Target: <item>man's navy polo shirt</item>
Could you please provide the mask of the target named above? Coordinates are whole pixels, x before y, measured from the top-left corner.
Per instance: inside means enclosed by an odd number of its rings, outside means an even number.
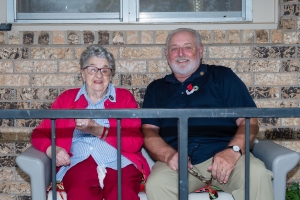
[[[144,99],[143,108],[224,108],[247,107],[256,107],[256,106],[248,91],[247,87],[231,69],[222,66],[218,66],[201,64],[199,68],[186,80],[182,83],[175,78],[174,74],[168,75],[161,79],[156,80],[148,85]],[[189,120],[189,125],[188,132],[189,136],[188,147],[188,153],[192,158],[192,164],[198,164],[210,158],[215,154],[225,149],[237,130],[236,118],[194,118]],[[151,124],[159,127],[161,137],[176,150],[178,146],[177,139],[177,119],[147,119],[142,119],[142,124]],[[197,86],[198,90],[188,95],[185,91],[192,86]]]

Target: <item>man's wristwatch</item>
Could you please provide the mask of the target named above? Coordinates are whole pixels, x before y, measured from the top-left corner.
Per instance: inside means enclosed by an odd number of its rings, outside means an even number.
[[[238,152],[242,155],[242,152],[239,146],[235,145],[231,146],[226,147],[229,148],[233,149],[233,151]]]

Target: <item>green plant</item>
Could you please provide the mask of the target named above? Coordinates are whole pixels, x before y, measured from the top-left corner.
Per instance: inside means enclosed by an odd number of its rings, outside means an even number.
[[[294,183],[288,187],[287,186],[286,193],[286,200],[300,200],[300,196],[299,183],[295,183],[297,182]]]

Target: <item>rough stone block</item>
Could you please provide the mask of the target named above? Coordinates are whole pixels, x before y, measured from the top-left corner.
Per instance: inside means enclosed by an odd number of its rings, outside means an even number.
[[[16,86],[29,86],[30,84],[30,75],[19,75],[15,74],[11,75],[1,75],[0,73],[0,85],[3,86],[13,87]]]
[[[289,127],[295,126],[299,126],[300,122],[300,119],[298,118],[284,118],[280,121],[282,121],[282,126],[291,126]]]
[[[226,31],[220,30],[215,30],[213,31],[214,35],[214,44],[222,43],[226,43]]]
[[[3,142],[5,143],[0,143],[0,155],[4,155],[13,154],[15,153],[14,148],[15,147],[14,143],[10,142]]]
[[[275,85],[296,85],[298,81],[298,79],[297,74],[286,74],[280,73],[282,74],[262,73],[264,74],[255,74],[254,77],[254,84],[257,85],[264,85],[268,86]]]
[[[212,34],[210,30],[200,30],[199,33],[201,36],[201,40],[203,44],[210,44],[211,42],[211,38],[212,38],[211,34]]]
[[[266,139],[277,140],[286,140],[297,139],[298,131],[294,129],[290,128],[270,128],[265,131],[265,137]]]
[[[146,71],[146,62],[144,61],[117,61],[116,64],[116,72],[121,73],[145,73]]]
[[[17,100],[55,100],[58,95],[58,89],[56,88],[35,88],[29,87],[31,88],[18,88],[16,92]]]
[[[98,31],[98,44],[102,45],[106,45],[109,44],[109,32],[107,31]]]
[[[239,60],[237,64],[237,71],[240,72],[279,72],[281,67],[281,61],[279,60]]]
[[[32,86],[48,86],[52,87],[57,86],[74,86],[75,80],[75,76],[72,74],[34,74],[32,80]]]
[[[242,33],[242,43],[250,43],[250,44],[254,43],[254,31],[252,30],[243,30]]]
[[[67,60],[69,61],[59,61],[59,72],[66,73],[80,73],[80,68],[79,61],[69,60],[71,61]]]
[[[261,99],[254,99],[255,102],[258,108],[275,108],[279,107],[278,104],[279,106],[280,102],[279,100]]]
[[[287,19],[283,18],[282,20],[281,18],[281,25],[282,29],[296,29],[296,20],[294,19]]]
[[[249,87],[249,92],[252,98],[255,99],[266,99],[279,98],[280,94],[280,89],[277,87]]]
[[[231,58],[229,59],[236,58],[251,58],[251,47],[245,46],[221,46],[219,47],[215,46],[213,47],[208,47],[208,58]]]
[[[28,59],[28,50],[29,52],[28,48],[23,47],[21,48],[4,48],[0,49],[0,59]]]
[[[165,44],[166,42],[167,37],[168,35],[168,31],[161,30],[157,30],[156,32],[155,30],[155,44]]]
[[[4,194],[0,194],[0,199],[3,200],[18,200],[18,196],[8,195]],[[1,187],[3,184],[0,184]]]
[[[15,156],[0,156],[0,167],[15,167],[16,165],[15,160]],[[1,194],[1,190],[0,192]]]
[[[112,36],[112,41],[114,45],[123,44],[124,44],[124,35],[122,31],[113,31]]]
[[[294,58],[295,56],[295,47],[293,46],[279,46],[281,47],[275,46],[271,47],[267,46],[265,47],[254,47],[253,50],[253,57],[256,58]]]
[[[24,31],[23,34],[23,44],[26,45],[32,45],[34,42],[34,32],[32,31]]]
[[[228,30],[228,43],[240,43],[240,31],[238,30]]]
[[[153,36],[153,31],[141,31],[141,43],[144,44],[153,44],[154,42],[154,37],[153,39],[154,34]]]
[[[30,185],[29,183],[19,182],[8,182],[4,183],[0,183],[0,193],[7,194],[17,194],[26,195],[30,195]]]
[[[83,31],[83,38],[84,44],[90,44],[88,45],[94,44],[95,40],[95,33],[92,31]]]
[[[300,87],[282,87],[281,90],[281,94],[282,98],[290,98],[299,99],[300,97]]]
[[[232,69],[235,73],[236,69],[237,60],[223,60],[225,59],[219,60],[215,60],[215,59],[213,60],[205,60],[203,63],[211,65],[223,66],[227,67],[231,69]]]
[[[259,121],[259,126],[279,126],[280,124],[280,122],[279,118],[260,118]]]
[[[80,39],[79,32],[77,31],[67,31],[67,38],[68,44],[72,45],[75,44],[80,44]]]
[[[266,30],[257,30],[256,33],[256,39],[257,43],[267,43],[269,42],[269,38],[268,31]]]
[[[2,31],[0,31],[0,45],[4,45],[6,42],[5,37],[5,33]]]
[[[12,88],[0,88],[0,100],[14,100],[15,98],[15,93],[16,93],[14,89]]]
[[[6,32],[8,33],[8,44],[20,44],[20,35],[19,31],[10,31]]]
[[[58,71],[57,68],[58,68],[57,61],[29,61],[25,60],[27,61],[19,61],[15,62],[15,72],[20,73],[54,73]]]
[[[283,34],[283,43],[286,44],[299,44],[300,40],[300,38],[299,40],[300,34],[297,32],[287,32]]]
[[[3,74],[9,73],[13,73],[13,65],[12,61],[0,61],[0,73]]]
[[[50,35],[48,31],[38,31],[38,44],[41,45],[49,45],[50,43]]]
[[[0,168],[0,179],[1,183],[3,181],[13,181],[15,179],[14,172],[14,168]]]
[[[31,48],[31,58],[34,59],[65,59],[70,58],[70,56],[69,54],[73,51],[67,48]]]
[[[148,69],[150,73],[169,73],[167,74],[171,73],[171,70],[166,60],[156,60],[152,61],[149,61],[148,65]]]
[[[300,61],[298,60],[285,60],[283,61],[282,62],[282,69],[279,71],[284,72],[299,72],[300,70],[300,64],[299,66]]]
[[[53,44],[65,44],[65,32],[63,31],[53,31]]]
[[[138,31],[130,30],[128,31],[126,31],[126,44],[138,44],[139,42],[139,33]]]
[[[162,58],[162,49],[159,47],[146,47],[142,48],[136,47],[121,47],[120,50],[120,57],[124,59],[149,59],[158,58]]]
[[[270,35],[271,33],[271,43],[282,43],[283,39],[283,35],[282,30],[271,30]]]

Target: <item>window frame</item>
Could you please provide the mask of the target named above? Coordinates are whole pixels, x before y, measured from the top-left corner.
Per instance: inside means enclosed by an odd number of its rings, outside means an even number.
[[[169,23],[196,22],[214,22],[218,23],[239,22],[251,22],[253,19],[252,8],[253,0],[242,0],[243,4],[242,11],[240,12],[213,12],[197,13],[198,18],[194,18],[194,13],[190,12],[170,12],[166,13],[160,12],[139,12],[139,0],[120,0],[120,13],[84,13],[80,14],[81,19],[75,18],[74,17],[78,17],[79,13],[63,13],[54,15],[50,13],[40,13],[42,14],[31,13],[23,14],[25,13],[18,14],[16,8],[17,0],[6,0],[7,6],[7,21],[10,23],[71,23],[75,24],[86,23],[106,23],[135,24],[153,24],[162,23],[160,24]],[[55,16],[55,18],[51,19],[48,17]],[[38,19],[36,19],[36,15],[38,15]],[[59,18],[63,16],[65,19]],[[178,18],[179,13],[181,17]]]

